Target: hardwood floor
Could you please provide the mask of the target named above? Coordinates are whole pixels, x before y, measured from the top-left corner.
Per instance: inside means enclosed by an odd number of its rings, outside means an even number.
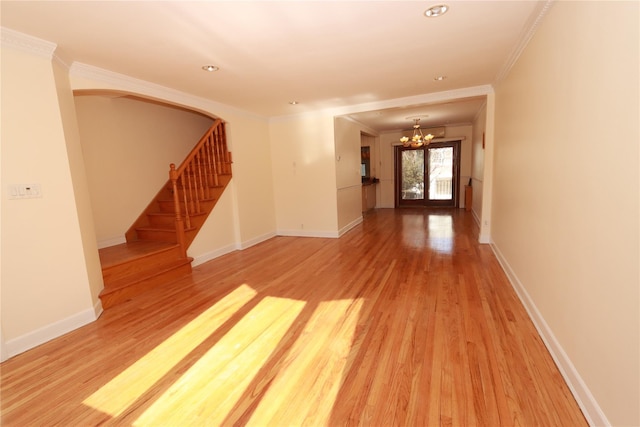
[[[2,363],[1,405],[3,426],[167,425],[172,426],[254,425],[481,426],[579,426],[588,425],[489,247],[477,244],[477,228],[469,212],[453,210],[388,209],[366,214],[364,222],[339,239],[280,237],[195,267],[191,276],[166,285],[106,311],[98,321]]]

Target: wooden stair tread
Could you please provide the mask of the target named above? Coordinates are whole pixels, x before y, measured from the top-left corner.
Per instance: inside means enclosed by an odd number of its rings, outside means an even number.
[[[171,217],[175,217],[175,213],[171,212],[151,212],[146,214],[149,216],[156,216]],[[200,216],[205,215],[208,213],[204,212],[196,212],[188,214],[191,216]]]
[[[137,226],[136,230],[144,231],[163,232],[174,232],[175,234],[175,229],[172,224],[172,226],[170,227],[148,226],[138,227]],[[191,227],[189,228],[185,227],[185,232],[191,231],[196,229],[195,227]]]
[[[135,259],[149,256],[155,253],[173,249],[180,246],[175,243],[145,240],[122,243],[121,244],[103,248],[99,250],[99,256],[103,270],[110,267]]]
[[[213,197],[215,198],[206,198],[200,199],[200,202],[213,202],[217,200],[217,198]],[[171,203],[175,202],[174,201],[173,199],[164,199],[160,198],[162,199],[158,199],[158,202]],[[184,201],[180,200],[180,203],[184,203]]]
[[[105,286],[100,295],[106,295],[131,286],[135,285],[136,283],[144,281],[164,275],[166,273],[186,265],[190,265],[193,260],[191,257],[187,257],[163,263],[156,268],[153,272],[141,275],[137,277],[125,277],[121,279],[115,280]]]

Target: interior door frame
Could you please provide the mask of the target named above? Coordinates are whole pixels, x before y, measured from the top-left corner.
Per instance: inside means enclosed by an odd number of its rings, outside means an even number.
[[[404,207],[459,207],[460,179],[460,160],[461,140],[450,140],[452,141],[433,142],[426,146],[418,148],[405,147],[401,145],[395,146],[394,155],[394,181],[395,203],[395,208]],[[429,182],[428,159],[428,148],[443,148],[446,147],[453,147],[453,153],[452,190],[452,200],[428,200],[428,185],[425,184]],[[402,200],[401,195],[402,191],[401,187],[402,183],[401,174],[401,152],[410,150],[424,150],[425,167],[424,174],[425,190],[424,199],[412,200]]]

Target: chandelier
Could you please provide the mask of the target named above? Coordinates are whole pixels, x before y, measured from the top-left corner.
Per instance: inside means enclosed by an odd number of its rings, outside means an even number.
[[[420,148],[424,145],[428,145],[435,136],[431,134],[423,135],[422,131],[419,124],[419,118],[414,119],[413,131],[413,135],[410,140],[410,138],[406,136],[401,137],[400,140],[404,147]]]

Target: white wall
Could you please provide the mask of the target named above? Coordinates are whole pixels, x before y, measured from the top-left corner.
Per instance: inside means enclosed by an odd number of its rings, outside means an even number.
[[[362,190],[361,167],[361,125],[345,118],[337,117],[335,121],[335,144],[337,199],[338,228],[342,233],[362,221]]]
[[[478,113],[474,119],[472,126],[472,138],[471,173],[473,193],[472,208],[472,212],[477,222],[480,223],[480,219],[482,215],[483,191],[484,175],[485,153],[484,140],[486,140],[486,103]]]
[[[640,426],[640,326],[639,173],[640,63],[639,2],[594,2],[556,2],[506,79],[497,85],[495,95],[495,144],[492,234],[496,251],[591,421],[596,425]]]
[[[95,319],[100,310],[97,293],[102,287],[102,278],[97,268],[97,242],[86,229],[93,227],[86,186],[80,182],[83,172],[79,142],[69,84],[58,64],[52,64],[51,55],[35,54],[9,44],[2,43],[2,108],[1,125],[2,151],[2,269],[1,274],[2,296],[2,337],[6,342],[5,355],[9,357]],[[10,200],[8,186],[13,184],[41,184],[41,198]]]
[[[271,161],[273,166],[273,182],[276,212],[277,233],[281,235],[316,236],[323,237],[337,237],[338,233],[336,182],[336,158],[334,138],[334,117],[330,114],[320,112],[275,119],[270,122]]]

